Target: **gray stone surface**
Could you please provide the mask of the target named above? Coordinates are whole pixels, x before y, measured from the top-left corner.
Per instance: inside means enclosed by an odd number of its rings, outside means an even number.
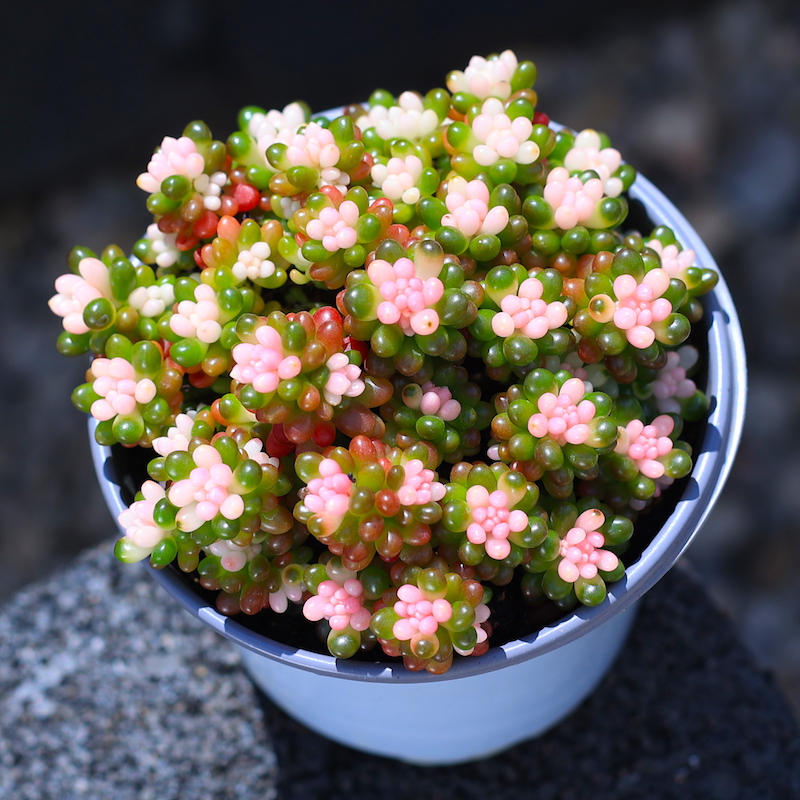
[[[235,798],[275,796],[276,759],[250,684],[239,668],[237,653],[215,634],[172,603],[139,567],[121,570],[109,563],[109,546],[90,551],[70,568],[20,593],[0,617],[0,797],[33,800],[87,798],[117,800],[165,800],[175,798]]]
[[[32,584],[0,610],[0,797],[21,800],[71,800],[79,798],[126,800],[221,800],[256,797],[305,800],[349,798],[509,798],[623,800],[697,798],[709,800],[767,800],[800,796],[800,731],[771,679],[755,666],[725,619],[686,570],[677,568],[646,596],[634,631],[615,667],[593,696],[567,720],[538,739],[517,746],[500,755],[458,767],[424,768],[357,753],[313,734],[259,697],[240,668],[238,657],[230,645],[174,604],[140,567],[123,567],[113,560],[108,543],[88,551],[49,580]]]

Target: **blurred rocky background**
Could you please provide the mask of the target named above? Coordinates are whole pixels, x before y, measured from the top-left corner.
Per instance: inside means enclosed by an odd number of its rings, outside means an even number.
[[[143,195],[133,182],[164,134],[179,135],[187,121],[203,117],[222,140],[234,128],[237,109],[250,103],[279,108],[300,97],[317,110],[364,98],[375,85],[398,92],[442,85],[449,69],[465,67],[469,57],[510,48],[538,64],[540,109],[573,128],[594,127],[607,132],[624,157],[660,186],[693,223],[714,253],[739,308],[749,352],[749,404],[746,431],[737,464],[724,495],[689,555],[713,597],[726,608],[757,661],[775,674],[795,708],[800,710],[800,428],[796,421],[800,389],[800,224],[800,4],[759,0],[654,4],[631,2],[513,3],[473,10],[467,3],[330,4],[301,13],[293,3],[227,5],[201,0],[61,4],[32,1],[5,9],[0,58],[0,142],[5,190],[0,197],[0,334],[3,417],[0,472],[0,599],[60,566],[90,544],[114,540],[116,533],[92,474],[83,417],[69,404],[70,391],[81,381],[84,364],[57,356],[54,343],[61,326],[45,306],[72,245],[131,247],[148,222]]]

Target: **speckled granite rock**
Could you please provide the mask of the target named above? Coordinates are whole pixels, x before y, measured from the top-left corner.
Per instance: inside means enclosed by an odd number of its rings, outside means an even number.
[[[616,668],[587,703],[553,731],[493,758],[458,767],[422,768],[357,753],[309,732],[266,701],[261,701],[242,671],[234,649],[168,600],[142,569],[118,566],[106,546],[88,551],[66,569],[18,594],[0,613],[0,796],[22,800],[105,798],[139,800],[269,798],[307,800],[364,797],[397,798],[515,798],[535,795],[537,800],[583,798],[626,800],[697,797],[706,800],[757,800],[800,796],[800,732],[772,681],[755,667],[726,621],[684,570],[676,569],[646,597],[633,634]]]
[[[18,595],[0,617],[0,797],[32,800],[86,798],[133,799],[274,797],[277,763],[251,685],[238,666],[238,656],[213,633],[168,600],[141,569],[118,569],[107,546],[92,550],[66,570]]]

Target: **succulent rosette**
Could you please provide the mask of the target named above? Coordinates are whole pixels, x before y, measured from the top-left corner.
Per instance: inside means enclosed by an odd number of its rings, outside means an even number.
[[[366,148],[376,163],[383,163],[391,157],[403,157],[414,153],[427,167],[432,159],[443,155],[442,130],[449,123],[450,95],[442,89],[432,89],[424,96],[412,91],[403,92],[397,97],[385,90],[377,89],[370,96],[365,108],[355,106],[352,112]]]
[[[72,394],[72,402],[80,410],[90,414],[98,421],[95,431],[96,440],[101,444],[120,443],[126,445],[150,446],[154,438],[160,435],[164,427],[170,424],[180,409],[183,398],[182,390],[184,371],[164,355],[162,348],[155,342],[144,340],[132,344],[128,339],[120,334],[113,334],[106,343],[105,356],[93,359],[86,376],[87,382],[77,387]]]
[[[599,462],[599,473],[596,485],[583,485],[580,492],[595,497],[600,491],[605,502],[614,509],[624,511],[626,507],[640,512],[675,481],[689,474],[692,463],[690,446],[678,438],[682,428],[681,417],[661,413],[649,422],[635,401],[630,397],[626,409],[615,412],[614,416],[618,423],[617,441],[612,452],[601,455]]]
[[[523,591],[533,602],[548,598],[563,608],[571,608],[579,603],[589,606],[596,606],[606,598],[607,584],[617,580],[624,574],[624,567],[619,557],[624,551],[633,532],[633,524],[628,517],[617,515],[601,508],[568,502],[556,503],[549,513],[547,536],[524,565]]]
[[[567,170],[570,176],[578,176],[584,181],[590,179],[600,179],[603,189],[603,196],[611,198],[617,198],[632,185],[636,175],[635,169],[631,166],[623,163],[620,152],[612,147],[608,136],[592,129],[585,129],[577,133],[565,127],[556,134],[555,144],[548,158],[551,167],[562,167]]]
[[[665,365],[652,375],[653,379],[640,393],[644,402],[649,399],[647,409],[653,417],[659,412],[671,414],[688,421],[696,421],[704,416],[708,409],[708,398],[697,386],[692,376],[696,371],[699,361],[699,353],[693,345],[684,345],[676,350],[667,351]]]
[[[624,197],[610,197],[606,195],[603,181],[596,177],[594,172],[590,171],[572,176],[565,167],[555,167],[549,170],[541,195],[536,192],[529,193],[525,200],[522,212],[532,229],[570,231],[580,227],[589,230],[614,228],[623,220],[627,213],[627,202]]]
[[[426,567],[402,567],[393,570],[396,585],[385,592],[372,617],[371,626],[384,652],[392,656],[402,656],[405,667],[415,671],[424,669],[434,674],[441,674],[451,666],[454,653],[464,655],[481,654],[487,650],[488,631],[484,625],[489,619],[490,611],[486,603],[491,593],[477,581],[464,578],[441,563]]]
[[[446,252],[491,265],[498,258],[518,260],[516,249],[525,250],[529,224],[519,212],[521,204],[517,191],[508,184],[495,185],[483,175],[468,181],[460,176],[451,174],[436,197],[423,197],[416,207],[422,223]]]
[[[426,466],[431,457],[430,449],[420,445],[407,451],[387,448],[382,442],[360,435],[352,439],[348,448],[336,447],[320,452],[304,452],[296,457],[296,474],[306,485],[294,510],[295,517],[308,527],[310,533],[341,558],[345,568],[359,570],[367,566],[376,554],[387,562],[398,558],[407,563],[426,563],[432,555],[430,525],[438,521],[441,515],[440,499],[444,496],[445,489],[431,468]]]
[[[266,317],[247,315],[240,318],[236,330],[239,341],[232,350],[234,364],[231,370],[234,392],[222,397],[216,407],[217,412],[226,423],[264,422],[274,427],[267,444],[270,453],[283,456],[288,452],[275,449],[286,443],[300,444],[312,439],[319,447],[332,444],[338,429],[352,436],[362,431],[380,438],[385,429],[379,417],[367,409],[382,404],[391,392],[391,387],[386,380],[365,375],[361,368],[361,353],[354,349],[347,349],[341,317],[332,307],[324,307],[311,314],[306,311],[288,315],[276,310]]]
[[[469,107],[490,97],[506,100],[514,94],[527,90],[532,90],[538,73],[532,61],[519,61],[513,51],[508,50],[486,57],[474,55],[464,70],[453,70],[447,75],[446,82],[447,87],[453,94],[453,106],[462,113]]]
[[[686,302],[679,310],[694,322],[702,318],[702,307],[698,298],[711,291],[718,282],[719,276],[713,269],[704,268],[696,264],[696,256],[693,250],[683,248],[676,239],[673,231],[666,226],[659,226],[652,233],[650,238],[644,241],[645,246],[658,254],[661,267],[673,278],[679,278],[686,287],[688,295]]]
[[[191,384],[198,387],[208,387],[218,380],[223,384],[233,364],[231,349],[238,341],[236,333],[237,320],[241,315],[261,311],[264,301],[252,288],[251,284],[218,288],[211,284],[203,282],[202,277],[196,274],[177,278],[175,282],[175,304],[159,319],[158,332],[168,349],[170,358],[186,371]]]
[[[363,187],[354,187],[344,194],[336,187],[328,186],[309,196],[304,206],[293,215],[291,225],[297,231],[294,237],[303,257],[308,264],[306,271],[308,278],[323,283],[329,290],[342,288],[348,272],[364,265],[367,255],[375,249],[381,240],[401,235],[407,238],[408,232],[404,226],[393,226],[393,207],[391,201],[379,198],[371,203]]]
[[[276,172],[269,180],[269,189],[279,197],[296,197],[320,189],[325,186],[334,186],[344,191],[368,177],[373,158],[367,153],[352,119],[345,114],[332,120],[321,117],[314,119],[298,129],[287,142],[277,141],[266,149],[266,157],[269,164]],[[273,201],[271,210],[277,215],[284,207]]]
[[[377,565],[367,567],[359,573],[345,567],[340,557],[334,556],[325,562],[310,565],[304,570],[305,600],[303,606],[303,615],[310,621],[319,623],[329,651],[338,658],[349,658],[361,649],[367,649],[375,645],[375,636],[370,628],[373,606],[390,584],[388,572]]]
[[[538,160],[548,153],[552,140],[552,133],[547,126],[536,122],[534,107],[530,100],[524,97],[519,97],[506,103],[496,98],[489,98],[479,105],[471,108],[463,122],[455,121],[447,128],[445,136],[446,147],[451,155],[451,168],[466,179],[470,179],[485,171],[494,182],[527,185],[541,178],[543,170]]]
[[[601,252],[592,258],[581,287],[574,295],[581,306],[574,316],[574,329],[581,338],[577,351],[586,362],[594,362],[603,359],[617,381],[624,384],[635,381],[639,365],[658,369],[665,364],[666,347],[673,348],[683,343],[689,335],[691,322],[678,309],[686,303],[687,291],[682,279],[672,277],[661,267],[657,255],[652,251],[640,253],[630,247],[621,247],[615,253]]]
[[[377,157],[371,171],[372,184],[392,201],[395,207],[395,219],[400,222],[406,222],[412,218],[415,207],[421,197],[434,194],[439,189],[439,175],[437,170],[430,165],[430,159],[426,151],[412,147],[402,141],[393,144],[390,157]]]
[[[55,283],[56,294],[49,300],[49,306],[54,313],[61,317],[64,330],[58,340],[59,351],[66,355],[81,355],[89,351],[99,355],[103,354],[108,339],[115,333],[121,334],[131,341],[159,338],[158,321],[174,302],[174,276],[158,277],[149,266],[140,263],[134,264],[116,245],[109,245],[99,259],[89,248],[77,247],[70,252],[68,261],[71,271],[59,277]]]
[[[175,246],[182,254],[194,250],[200,241],[214,236],[220,215],[239,213],[255,206],[258,196],[257,191],[239,190],[238,196],[232,191],[225,191],[231,179],[225,170],[227,155],[225,143],[213,139],[207,124],[199,120],[188,124],[180,138],[165,136],[147,166],[147,170],[138,176],[137,185],[148,193],[147,208],[153,214],[162,233],[175,235]],[[141,247],[142,252],[147,252],[147,247]]]
[[[476,299],[480,303],[483,292],[479,285],[467,279],[458,259],[447,261],[441,248],[434,240],[426,240],[406,251],[396,243],[380,247],[366,269],[348,274],[346,289],[340,296],[339,305],[346,314],[345,328],[356,339],[369,342],[372,353],[380,359],[392,359],[397,370],[404,375],[416,375],[427,365],[431,368],[429,357],[436,356],[452,362],[460,361],[466,353],[467,343],[461,330],[468,327],[477,317]]]
[[[195,260],[201,271],[201,280],[216,289],[245,286],[249,288],[255,286],[271,289],[279,288],[286,283],[289,263],[280,252],[280,244],[285,231],[278,220],[268,220],[260,225],[252,217],[240,221],[229,215],[220,218],[217,230],[217,236],[209,243],[195,251]]]
[[[564,326],[570,316],[570,309],[564,301],[562,276],[554,269],[539,271],[529,277],[528,271],[519,263],[510,265],[499,265],[490,269],[481,283],[485,290],[484,299],[476,320],[469,328],[473,338],[470,347],[470,354],[482,358],[493,377],[507,377],[513,368],[521,375],[537,364],[540,356],[564,355],[575,347],[575,339],[571,332]]]
[[[447,492],[442,502],[443,516],[436,533],[440,540],[440,553],[473,568],[481,579],[503,586],[510,581],[516,567],[526,559],[526,550],[538,546],[544,539],[548,531],[542,510],[537,506],[540,493],[538,484],[528,481],[523,474],[497,462],[491,464],[462,462],[451,470],[451,480],[446,486]]]
[[[492,435],[498,443],[488,450],[491,457],[517,467],[525,474],[543,480],[545,488],[554,497],[565,498],[572,494],[574,477],[589,480],[597,475],[599,455],[616,443],[617,425],[610,415],[613,408],[612,399],[602,392],[588,391],[585,382],[565,371],[554,374],[540,367],[529,372],[522,384],[514,384],[494,401],[498,412],[492,423]]]
[[[391,445],[405,449],[421,440],[433,444],[442,461],[456,463],[479,452],[481,443],[481,432],[490,426],[492,415],[491,405],[481,399],[481,390],[478,385],[468,380],[468,371],[462,367],[444,362],[434,369],[436,384],[432,380],[416,382],[399,374],[392,379],[393,393],[388,403],[381,407],[380,413],[386,424],[386,441]]]
[[[175,426],[153,441],[153,448],[159,455],[148,464],[148,472],[152,479],[145,484],[144,505],[133,504],[119,519],[127,534],[117,543],[117,553],[124,561],[137,561],[150,555],[153,566],[164,566],[182,552],[182,568],[191,571],[197,567],[200,548],[208,548],[220,540],[230,542],[231,548],[221,563],[228,572],[239,572],[262,548],[246,549],[263,543],[268,536],[281,537],[270,542],[271,555],[290,550],[293,538],[285,536],[295,525],[291,513],[277,503],[277,497],[287,494],[292,482],[280,473],[278,461],[263,453],[263,442],[241,429],[214,433],[217,427],[211,415],[206,411],[193,418],[184,414],[177,417]],[[145,539],[136,531],[143,527],[159,529],[148,531],[149,539]]]
[[[228,153],[236,167],[244,167],[246,180],[269,198],[270,194],[270,181],[277,172],[267,159],[267,151],[270,146],[277,143],[288,144],[296,133],[309,122],[310,115],[307,106],[298,102],[289,103],[283,110],[274,109],[266,110],[261,107],[253,105],[241,109],[238,115],[239,129],[229,136],[226,144]]]

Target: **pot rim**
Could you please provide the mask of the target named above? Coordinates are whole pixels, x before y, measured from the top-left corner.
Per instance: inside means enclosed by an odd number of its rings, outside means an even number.
[[[273,660],[305,670],[346,679],[386,683],[427,683],[468,677],[531,659],[567,644],[632,606],[670,569],[694,539],[718,499],[731,470],[742,434],[746,400],[746,362],[742,331],[729,289],[711,254],[696,231],[666,196],[640,173],[628,193],[630,198],[643,203],[653,224],[671,226],[684,248],[694,249],[698,265],[716,270],[720,276],[717,286],[704,299],[708,325],[708,376],[706,392],[712,403],[701,446],[697,452],[694,467],[676,507],[638,559],[626,568],[625,577],[609,586],[606,599],[596,607],[579,607],[554,623],[521,638],[492,648],[482,656],[455,659],[451,668],[442,675],[407,671],[401,663],[355,662],[286,645],[249,629],[232,617],[226,617],[205,602],[175,570],[147,568],[154,579],[187,610],[232,642]],[[115,519],[127,506],[115,481],[111,448],[96,443],[93,434],[96,421],[89,416],[90,443],[94,465],[105,499]]]

